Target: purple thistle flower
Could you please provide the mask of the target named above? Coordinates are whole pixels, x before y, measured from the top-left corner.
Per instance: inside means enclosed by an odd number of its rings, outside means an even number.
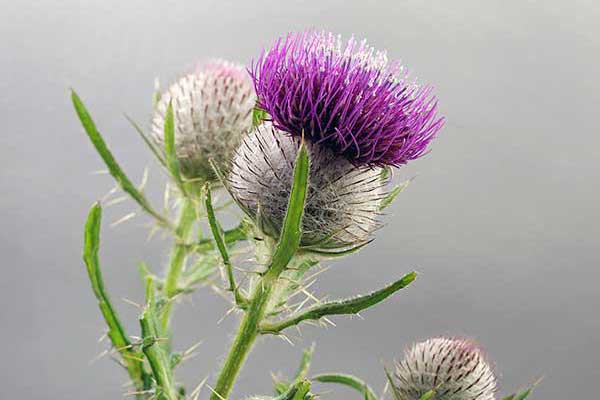
[[[260,107],[270,114],[274,127],[295,136],[304,136],[313,142],[323,144],[346,158],[355,165],[383,166],[387,165],[400,166],[425,154],[427,146],[443,125],[443,118],[436,116],[437,100],[431,93],[433,88],[426,86],[418,86],[408,81],[408,75],[399,63],[388,63],[385,52],[376,51],[364,41],[358,42],[353,38],[344,44],[340,37],[326,32],[307,31],[290,34],[284,39],[280,39],[252,65],[251,71]]]

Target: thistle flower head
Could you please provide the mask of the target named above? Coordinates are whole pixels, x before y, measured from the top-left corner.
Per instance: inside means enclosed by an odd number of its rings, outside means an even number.
[[[251,79],[244,67],[222,60],[214,60],[198,67],[195,72],[186,75],[170,86],[161,96],[155,108],[152,124],[153,136],[162,147],[164,143],[164,121],[168,104],[172,104],[175,122],[175,137],[176,153],[183,174],[188,178],[214,179],[213,171],[208,161],[211,157],[219,165],[226,165],[238,144],[241,137],[252,125],[252,113],[255,103],[255,97]]]
[[[285,39],[280,39],[253,64],[251,74],[253,78],[260,107],[270,115],[276,128],[295,136],[303,136],[316,143],[323,144],[337,154],[342,155],[355,165],[399,166],[424,154],[428,145],[442,126],[443,119],[436,116],[437,101],[430,86],[419,86],[410,82],[406,71],[398,62],[389,63],[385,52],[377,51],[363,41],[359,42],[352,38],[344,43],[339,37],[327,32],[307,31],[288,35]]]
[[[364,166],[356,167],[342,157],[338,156],[329,148],[308,142],[307,147],[310,157],[309,188],[302,223],[303,234],[302,245],[320,245],[338,247],[366,242],[378,225],[377,218],[381,201],[384,196],[387,178],[383,176],[381,168]],[[267,121],[245,136],[233,158],[228,179],[228,183],[231,194],[245,211],[259,222],[264,232],[274,237],[278,237],[286,212],[293,179],[294,164],[301,140],[293,136],[283,134]]]
[[[424,394],[433,389],[436,393],[433,400],[491,400],[495,399],[496,383],[496,378],[481,349],[472,340],[442,338],[433,338],[416,344],[405,352],[404,360],[397,364],[395,375],[397,381],[395,391],[399,396],[399,400],[419,400]]]

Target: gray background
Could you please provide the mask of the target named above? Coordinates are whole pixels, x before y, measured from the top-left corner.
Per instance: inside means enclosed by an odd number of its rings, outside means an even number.
[[[0,399],[119,399],[126,376],[108,358],[89,363],[105,346],[96,342],[103,328],[81,261],[82,227],[89,205],[113,187],[109,176],[89,174],[104,167],[77,123],[68,98],[68,87],[77,87],[124,168],[138,181],[145,165],[151,165],[151,197],[158,202],[162,177],[145,148],[120,114],[125,111],[144,123],[149,120],[150,96],[155,75],[167,82],[199,60],[215,55],[247,63],[280,34],[312,26],[368,38],[376,47],[388,49],[391,58],[401,58],[419,77],[435,85],[447,123],[430,155],[398,171],[399,178],[418,177],[393,206],[375,243],[358,255],[336,263],[320,280],[317,293],[335,296],[350,295],[376,288],[414,267],[422,274],[413,287],[363,315],[365,319],[336,318],[337,328],[305,328],[295,347],[271,336],[258,342],[236,387],[235,395],[270,392],[270,371],[292,372],[303,347],[318,341],[313,372],[338,369],[367,378],[377,389],[383,387],[382,363],[389,363],[411,342],[433,335],[465,335],[480,341],[496,364],[503,394],[544,375],[545,379],[533,399],[596,399],[600,368],[598,261],[599,146],[598,113],[600,86],[597,76],[600,49],[599,6],[592,2],[462,1],[312,2],[144,1],[2,1],[0,16],[0,187],[2,278],[0,282]],[[108,209],[104,226],[102,256],[107,283],[115,301],[125,296],[139,302],[143,295],[134,266],[142,258],[159,270],[167,260],[169,242],[158,238],[146,243],[145,216],[112,229],[108,225],[134,208],[128,203]],[[176,315],[176,346],[184,348],[203,338],[198,357],[185,364],[177,377],[191,387],[217,368],[227,348],[236,317],[215,325],[227,308],[221,299],[205,290],[179,306]],[[122,301],[116,302],[131,330],[137,329],[136,310]],[[340,388],[327,399],[358,398],[354,393]]]

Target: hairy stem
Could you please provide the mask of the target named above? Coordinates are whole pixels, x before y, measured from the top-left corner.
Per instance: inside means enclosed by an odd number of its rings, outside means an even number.
[[[180,218],[175,233],[175,242],[171,257],[171,261],[166,276],[163,291],[165,296],[168,301],[164,308],[161,320],[163,331],[168,329],[171,313],[171,300],[177,294],[178,288],[179,278],[181,274],[188,251],[188,249],[185,243],[190,235],[191,228],[195,219],[195,207],[193,201],[183,197],[182,201]]]
[[[235,380],[257,336],[259,332],[258,328],[263,318],[275,283],[278,277],[273,274],[266,274],[257,284],[254,290],[249,307],[240,324],[238,331],[220,374],[215,388],[211,398],[213,400],[219,400],[226,399],[232,388]]]

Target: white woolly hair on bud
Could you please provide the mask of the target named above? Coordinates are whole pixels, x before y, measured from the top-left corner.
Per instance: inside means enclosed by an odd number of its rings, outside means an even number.
[[[396,364],[395,378],[396,376],[395,390],[401,400],[419,400],[424,394],[433,389],[436,393],[432,400],[494,400],[496,389],[496,377],[482,350],[471,340],[439,337],[429,339],[414,345],[405,352],[404,360]]]
[[[174,112],[176,153],[183,174],[188,178],[196,178],[214,180],[215,176],[208,160],[212,158],[220,166],[227,165],[243,134],[252,127],[252,114],[256,99],[252,81],[244,66],[217,59],[198,66],[194,72],[184,76],[170,86],[161,96],[155,107],[152,123],[153,136],[159,145],[164,146],[164,122],[167,109],[170,101]]]
[[[389,178],[385,177],[381,168],[357,167],[328,148],[307,141],[306,146],[310,156],[309,186],[302,223],[303,234],[301,244],[307,246],[342,247],[366,242],[380,225],[377,219],[381,203],[386,194],[385,187]],[[274,237],[278,236],[286,213],[293,177],[294,163],[301,143],[300,139],[279,131],[269,122],[264,123],[245,135],[233,158],[228,177],[229,190],[236,201],[247,213],[257,221],[265,233]]]

